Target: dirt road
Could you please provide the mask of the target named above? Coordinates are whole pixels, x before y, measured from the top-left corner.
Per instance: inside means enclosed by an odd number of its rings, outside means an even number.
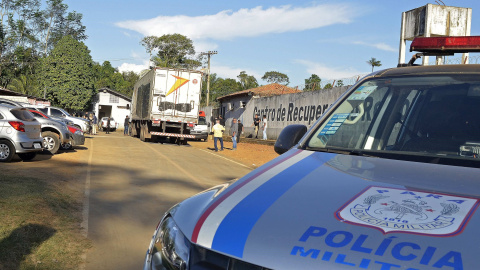
[[[207,188],[242,176],[248,173],[251,169],[238,163],[193,147],[164,144],[145,143],[135,138],[125,137],[119,132],[108,135],[100,134],[87,141],[88,150],[86,177],[88,202],[84,217],[89,221],[82,224],[88,231],[88,237],[92,242],[92,247],[86,255],[86,269],[141,269],[146,250],[153,232],[162,214],[176,203]]]

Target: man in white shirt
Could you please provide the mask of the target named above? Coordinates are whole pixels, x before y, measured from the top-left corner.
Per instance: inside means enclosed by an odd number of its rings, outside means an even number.
[[[265,114],[263,117],[262,127],[263,129],[263,140],[267,140],[267,132],[268,122]]]

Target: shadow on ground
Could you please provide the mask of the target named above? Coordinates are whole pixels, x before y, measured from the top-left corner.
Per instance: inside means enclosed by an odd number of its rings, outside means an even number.
[[[19,227],[11,232],[10,235],[4,238],[0,242],[0,269],[19,269],[21,263],[27,255],[28,255],[37,247],[50,238],[56,233],[55,229],[43,225],[35,224],[28,224]]]

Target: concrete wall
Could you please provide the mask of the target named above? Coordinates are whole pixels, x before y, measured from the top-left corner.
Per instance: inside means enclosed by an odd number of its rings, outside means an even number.
[[[115,121],[117,121],[119,130],[124,128],[124,120],[127,115],[131,116],[130,109],[132,104],[127,100],[123,99],[122,97],[118,97],[118,103],[110,103],[110,97],[111,93],[102,91],[100,91],[97,95],[94,102],[93,106],[95,115],[99,118],[99,106],[111,106],[111,113],[110,117],[113,117]],[[126,108],[128,104],[128,109]]]
[[[244,124],[244,136],[249,137],[254,133],[253,120],[255,114],[259,114],[261,119],[264,114],[268,120],[267,137],[272,140],[276,139],[283,128],[288,125],[293,124],[303,124],[309,127],[326,111],[328,107],[336,101],[350,86],[345,86],[315,91],[290,94],[261,98],[251,97],[252,96],[241,97],[223,101],[222,107],[227,107],[226,103],[233,103],[233,109],[225,112],[226,125],[227,133],[231,125],[233,118],[241,119]],[[244,109],[239,106],[241,100],[247,102],[247,106]]]

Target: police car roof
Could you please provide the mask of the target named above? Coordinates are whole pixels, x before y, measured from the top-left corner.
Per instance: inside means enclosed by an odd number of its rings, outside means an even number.
[[[460,64],[458,65],[437,65],[417,66],[413,66],[393,68],[380,71],[373,75],[376,77],[399,76],[417,75],[444,74],[446,73],[451,74],[480,74],[480,64]]]

